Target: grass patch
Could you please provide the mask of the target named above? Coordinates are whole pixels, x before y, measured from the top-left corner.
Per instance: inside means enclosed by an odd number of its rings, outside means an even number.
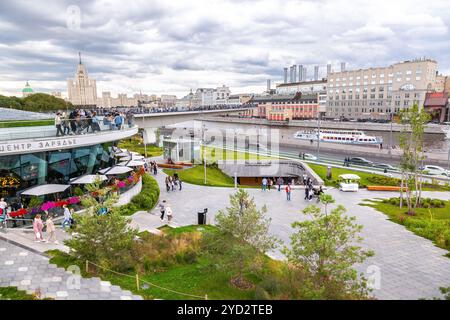
[[[399,208],[398,201],[394,201],[395,198],[381,200],[379,201],[372,201],[369,203],[360,204],[365,206],[369,206],[387,215],[391,221],[403,225],[409,230],[418,235],[433,241],[438,247],[448,250],[450,250],[450,201],[444,201],[445,205],[444,207],[436,208],[418,208],[414,209],[415,215],[406,215],[407,207],[405,202],[402,209]],[[446,255],[450,258],[450,253]]]
[[[327,166],[318,164],[308,163],[309,167],[313,170],[323,179],[326,186],[331,186],[338,187],[338,176],[342,174],[357,174],[360,178],[360,187],[364,188],[371,185],[392,186],[401,186],[401,180],[397,178],[389,177],[384,175],[371,173],[357,170],[334,167],[331,168],[332,176],[331,174],[331,179],[327,179],[326,175],[327,171]],[[450,185],[440,185],[436,183],[423,183],[422,188],[423,191],[450,191]]]
[[[148,145],[144,146],[143,139],[140,135],[135,135],[131,137],[130,138],[121,140],[118,145],[119,148],[124,148],[130,151],[138,152],[138,153],[147,157],[153,157],[162,155],[163,151],[163,149],[154,145]],[[147,150],[147,154],[145,155],[145,150]]]
[[[37,300],[37,298],[33,295],[31,295],[25,292],[26,291],[19,290],[15,287],[0,287],[0,300]]]
[[[172,177],[176,171],[182,182],[198,185],[214,186],[223,187],[234,187],[234,179],[224,173],[218,168],[215,166],[207,166],[206,172],[207,176],[207,182],[208,183],[204,184],[204,168],[201,164],[187,169],[178,170],[170,169],[163,169],[163,172]]]
[[[79,265],[82,277],[90,277],[97,276],[104,280],[140,295],[147,299],[165,299],[169,300],[192,299],[201,299],[207,294],[209,299],[255,299],[255,289],[241,290],[231,285],[230,279],[233,275],[231,271],[215,268],[216,264],[220,261],[221,257],[208,254],[204,254],[204,249],[199,241],[206,232],[213,232],[217,229],[213,226],[201,226],[193,225],[180,228],[171,228],[166,226],[159,228],[165,233],[163,237],[141,232],[140,236],[144,244],[137,251],[143,259],[138,263],[144,266],[143,270],[138,271],[140,279],[162,287],[184,293],[195,295],[200,297],[191,297],[164,290],[151,285],[147,287],[142,282],[138,291],[135,278],[136,270],[125,272],[128,276],[119,275],[106,271],[95,270],[93,266],[88,274],[85,268],[85,262],[77,260],[66,253],[56,250],[52,250],[47,252],[51,258],[50,262],[65,268],[71,265]],[[268,259],[266,272],[271,272],[280,266]],[[256,274],[246,274],[246,278],[257,284],[260,280]]]
[[[24,127],[45,126],[54,125],[54,121],[53,119],[50,119],[46,120],[10,120],[0,121],[0,128],[5,128]]]
[[[323,180],[326,186],[339,186],[337,181],[340,174],[357,174],[360,178],[360,187],[366,187],[369,185],[379,185],[380,182],[384,185],[394,186],[398,184],[398,179],[392,178],[377,174],[369,173],[361,171],[347,169],[334,167],[331,168],[331,179],[327,179],[327,166],[309,163],[308,162],[309,167],[317,173]]]
[[[202,159],[206,158],[208,163],[214,163],[218,161],[226,161],[247,160],[270,160],[279,159],[276,157],[271,157],[263,155],[247,152],[236,151],[224,149],[223,148],[206,146],[205,148],[205,152],[200,155]]]

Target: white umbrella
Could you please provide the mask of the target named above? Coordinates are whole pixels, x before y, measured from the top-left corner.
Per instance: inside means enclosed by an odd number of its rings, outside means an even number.
[[[119,166],[135,167],[140,166],[144,166],[145,164],[145,162],[144,161],[134,160],[130,160],[128,161],[124,161],[117,164]]]
[[[118,157],[123,157],[131,155],[127,152],[119,152],[121,153],[116,153],[115,156]]]
[[[43,184],[45,185],[41,185],[29,188],[21,193],[23,195],[36,196],[40,196],[44,195],[57,193],[65,191],[66,189],[70,187],[70,185],[54,184]]]
[[[130,156],[120,157],[119,161],[135,160],[142,160],[146,158],[144,156],[136,155],[132,155]]]
[[[115,175],[127,173],[131,171],[132,171],[132,169],[128,167],[124,166],[115,166],[113,167],[109,167],[105,169],[100,170],[99,172],[106,175]]]
[[[88,184],[96,182],[98,180],[103,181],[107,180],[107,177],[105,175],[91,174],[87,174],[74,179],[69,183],[72,184]]]

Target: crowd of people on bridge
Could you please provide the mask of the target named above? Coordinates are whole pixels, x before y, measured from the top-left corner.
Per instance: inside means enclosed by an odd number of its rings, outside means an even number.
[[[101,131],[102,126],[99,124],[103,123],[103,128],[110,130],[120,130],[126,125],[131,126],[133,125],[134,117],[133,112],[129,111],[125,113],[124,112],[112,111],[106,113],[100,118],[96,110],[75,109],[68,113],[59,111],[56,113],[54,118],[56,130],[56,136],[75,135],[80,135],[88,133],[94,133],[97,131]]]

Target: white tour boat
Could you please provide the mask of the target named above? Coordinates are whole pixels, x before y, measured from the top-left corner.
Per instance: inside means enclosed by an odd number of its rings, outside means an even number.
[[[319,135],[317,129],[312,130],[307,130],[299,131],[294,134],[294,137],[301,140],[308,140],[317,141],[319,136],[320,142],[327,142],[349,144],[373,144],[378,145],[382,143],[383,141],[382,137],[371,136],[367,135],[362,131],[354,130],[348,130],[326,129],[321,129]]]

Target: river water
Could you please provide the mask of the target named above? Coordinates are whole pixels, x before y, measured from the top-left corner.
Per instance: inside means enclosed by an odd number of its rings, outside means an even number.
[[[17,120],[34,120],[47,119],[52,118],[52,115],[50,115],[42,113],[25,111],[13,109],[5,108],[0,108],[0,121]]]
[[[424,138],[424,147],[427,152],[448,154],[450,148],[450,139],[445,139],[445,135],[426,134]],[[262,126],[251,124],[241,124],[218,122],[213,122],[203,121],[206,129],[218,129],[222,130],[229,129],[233,130],[236,129],[256,129],[264,127]],[[383,139],[385,148],[389,145],[390,137],[390,131],[371,131],[365,133],[368,135],[381,136]],[[188,122],[183,122],[167,127],[186,128],[194,128],[195,123],[196,128],[200,128],[202,121],[186,121]],[[281,140],[282,141],[284,137],[291,136],[297,131],[302,129],[300,127],[290,128],[277,128],[280,130]],[[400,132],[393,132],[392,137],[393,145],[397,147],[399,146],[399,142]]]

